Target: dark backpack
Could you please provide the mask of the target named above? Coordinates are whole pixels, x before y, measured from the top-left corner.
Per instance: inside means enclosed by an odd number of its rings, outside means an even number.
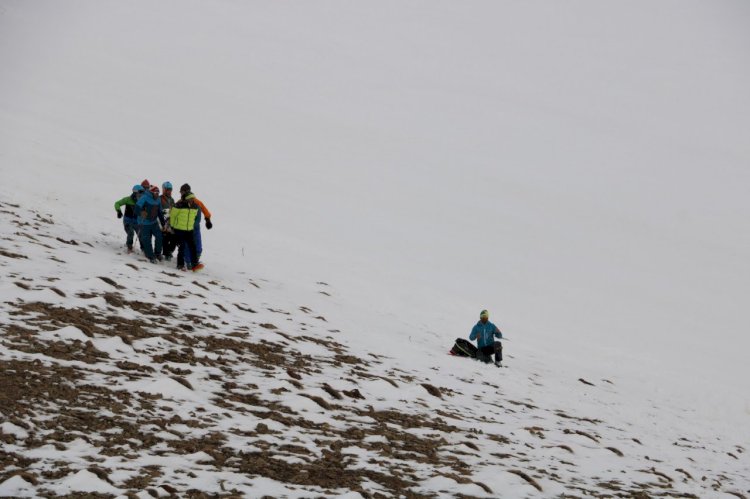
[[[463,338],[457,338],[450,352],[453,355],[467,357],[476,358],[478,350],[476,346],[467,340]]]

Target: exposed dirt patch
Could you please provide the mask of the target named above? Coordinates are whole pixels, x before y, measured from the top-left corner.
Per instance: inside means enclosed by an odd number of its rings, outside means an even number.
[[[102,276],[98,276],[99,279],[108,284],[116,288],[117,289],[125,289],[124,287],[118,284],[112,279],[108,277]]]
[[[242,311],[255,314],[257,312],[249,307],[240,305],[241,304],[234,303],[233,305],[238,309]]]
[[[575,434],[583,436],[597,443],[599,443],[599,439],[591,434],[587,432],[580,430],[576,429],[574,430],[566,429],[562,431],[566,434]]]
[[[352,390],[346,391],[347,390],[342,391],[346,396],[350,398],[364,400],[365,398],[360,392],[357,388]]]
[[[21,259],[27,259],[28,257],[24,255],[17,253],[16,253],[0,248],[0,255],[4,256],[8,258]]]
[[[520,470],[512,469],[507,471],[522,478],[531,485],[539,491],[542,492],[543,490],[537,481],[530,476],[526,473]]]
[[[422,383],[421,385],[429,394],[434,396],[438,398],[442,398],[442,396],[440,390],[432,385],[426,383]]]
[[[624,455],[620,450],[614,447],[604,447],[608,450],[609,450],[618,456],[623,457]]]
[[[325,382],[322,386],[323,389],[336,400],[340,400],[343,398],[340,392],[332,387],[326,383]]]

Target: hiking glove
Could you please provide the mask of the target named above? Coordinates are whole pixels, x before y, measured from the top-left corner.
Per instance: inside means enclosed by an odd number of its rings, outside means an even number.
[[[124,216],[123,215],[122,212],[118,211],[117,212],[117,218],[120,219]]]
[[[209,230],[211,229],[213,225],[210,219],[208,217],[205,221],[206,228]]]

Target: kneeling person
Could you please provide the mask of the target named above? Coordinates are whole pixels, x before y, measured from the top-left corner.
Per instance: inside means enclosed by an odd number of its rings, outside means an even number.
[[[493,352],[496,366],[500,366],[502,361],[502,345],[500,341],[495,341],[494,338],[502,339],[502,333],[493,323],[489,322],[489,315],[487,310],[482,310],[480,314],[480,320],[472,329],[470,336],[470,340],[476,340],[478,347],[477,358],[488,364],[491,360]]]

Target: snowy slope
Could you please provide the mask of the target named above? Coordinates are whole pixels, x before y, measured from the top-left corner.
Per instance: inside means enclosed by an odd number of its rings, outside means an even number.
[[[220,2],[3,2],[0,10],[0,204],[33,225],[32,209],[54,220],[53,238],[90,242],[94,248],[45,242],[65,264],[57,265],[4,216],[2,250],[32,257],[32,261],[3,256],[2,300],[10,313],[23,299],[107,310],[102,299],[72,299],[76,294],[112,291],[98,276],[110,276],[139,302],[175,292],[170,275],[155,283],[144,262],[115,255],[125,238],[110,206],[140,180],[188,182],[214,213],[215,228],[205,234],[208,289],[189,306],[228,322],[222,336],[245,324],[251,343],[266,332],[257,324],[280,322],[267,308],[293,313],[289,334],[299,334],[306,306],[329,321],[310,328],[313,337],[333,340],[355,356],[379,355],[389,360],[367,367],[380,376],[399,368],[418,380],[404,387],[368,387],[367,405],[380,396],[386,405],[422,396],[427,404],[444,404],[468,416],[512,427],[514,451],[476,445],[485,470],[517,468],[537,477],[546,496],[572,489],[575,477],[593,489],[607,470],[651,469],[643,456],[670,462],[671,487],[704,496],[717,490],[747,492],[748,463],[734,446],[748,447],[750,366],[746,361],[750,278],[747,202],[750,118],[749,7],[743,2],[516,3],[382,2],[368,6],[334,1],[311,4]],[[456,336],[465,336],[483,307],[508,335],[509,368],[492,374],[444,355]],[[536,425],[556,444],[570,445],[570,434],[549,434],[591,423],[555,416],[556,410],[608,424],[567,458],[580,470],[561,472],[554,455],[531,456],[563,477],[559,482],[529,468],[517,449],[528,444],[545,453]],[[522,478],[471,475],[493,489],[535,493]],[[220,388],[209,383],[189,393],[176,386],[155,388],[180,400],[191,395],[205,405]],[[441,402],[423,394],[420,381],[456,391]],[[297,407],[271,386],[252,381],[267,399]],[[120,359],[115,340],[93,345],[110,355],[105,365]],[[425,492],[457,489],[426,481],[427,469],[419,477]],[[341,376],[337,365],[310,380],[318,390],[324,376]],[[5,342],[4,360],[18,354],[21,342]],[[3,436],[30,431],[4,420]],[[66,298],[37,287],[49,277]],[[259,318],[225,304],[222,299],[258,310]],[[117,474],[107,486],[131,491]],[[71,342],[78,333],[64,328],[60,341]],[[237,362],[235,376],[256,376]],[[53,324],[58,330],[81,319],[68,318]],[[153,372],[176,367],[166,358]],[[515,455],[509,465],[492,453]],[[478,384],[480,374],[501,388]],[[142,317],[127,309],[117,311],[134,320]],[[627,487],[642,480],[628,473]],[[78,462],[72,472],[91,473]],[[56,338],[43,336],[37,350]],[[213,374],[199,369],[197,381]],[[500,415],[485,404],[501,404]]]
[[[725,432],[668,399],[646,400],[619,378],[607,379],[590,363],[554,363],[520,343],[508,342],[510,369],[489,367],[467,358],[426,356],[418,338],[395,351],[384,344],[363,348],[358,327],[340,328],[336,317],[346,313],[335,286],[324,282],[283,283],[242,274],[217,279],[210,273],[186,273],[122,254],[115,234],[87,235],[48,214],[5,202],[0,207],[3,237],[0,265],[4,273],[0,357],[2,365],[3,455],[0,496],[27,497],[97,492],[101,497],[208,494],[250,497],[397,497],[555,497],[562,494],[608,496],[612,493],[700,497],[732,497],[748,492],[747,433]],[[396,342],[391,332],[382,331],[381,343]]]

